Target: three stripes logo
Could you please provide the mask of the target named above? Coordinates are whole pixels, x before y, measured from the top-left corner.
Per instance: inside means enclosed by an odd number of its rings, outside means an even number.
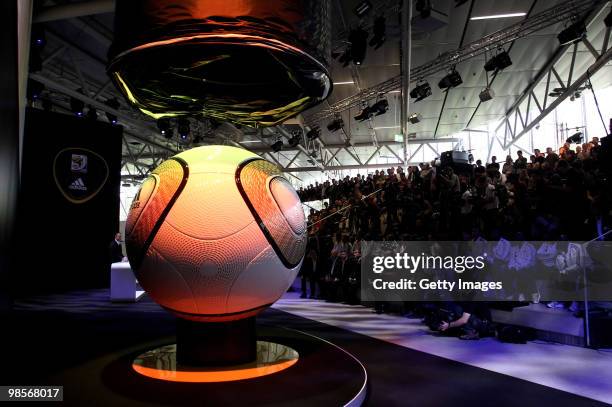
[[[83,178],[79,178],[75,180],[68,186],[69,189],[74,190],[83,191],[87,191],[87,188],[84,183],[82,179]]]

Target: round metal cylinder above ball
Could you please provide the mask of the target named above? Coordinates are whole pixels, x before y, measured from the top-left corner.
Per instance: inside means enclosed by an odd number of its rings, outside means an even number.
[[[218,120],[256,127],[275,125],[325,100],[332,90],[329,68],[331,37],[329,0],[210,0],[188,1],[154,0],[116,0],[114,41],[109,50],[108,72],[116,86],[129,103],[153,118],[202,115]]]

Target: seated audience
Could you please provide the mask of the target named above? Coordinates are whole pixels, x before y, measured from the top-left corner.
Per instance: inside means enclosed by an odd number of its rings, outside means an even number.
[[[309,249],[302,268],[302,296],[359,304],[361,242],[369,240],[432,240],[553,241],[564,240],[587,241],[601,236],[612,228],[610,175],[607,164],[598,159],[601,147],[598,137],[594,137],[590,142],[573,147],[566,143],[557,153],[549,146],[544,154],[536,148],[528,160],[519,149],[515,158],[509,154],[501,167],[494,155],[484,166],[481,160],[466,168],[441,167],[428,163],[408,167],[405,172],[401,167],[329,180],[300,188],[298,193],[303,202],[326,200],[321,210],[309,209]],[[490,334],[491,327],[486,303],[478,304],[477,310],[470,304],[430,304],[411,304],[411,312],[425,315],[432,309],[439,315],[447,312],[450,317],[440,320],[432,329],[443,332],[454,332],[465,339],[475,339]],[[545,269],[551,266],[549,246],[532,248],[533,256]],[[521,286],[520,300],[538,298],[536,287]],[[393,310],[392,303],[372,303],[377,313]],[[512,273],[521,272],[518,263],[510,259],[507,269]],[[553,307],[576,308],[572,303],[551,303]]]

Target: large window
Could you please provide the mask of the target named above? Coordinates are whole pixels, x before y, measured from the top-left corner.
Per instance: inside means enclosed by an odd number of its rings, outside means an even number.
[[[612,115],[612,104],[606,102],[612,99],[612,86],[601,90],[595,89],[597,98],[603,119],[603,123],[596,106],[593,94],[588,88],[582,91],[579,96],[564,101],[553,111],[508,149],[504,150],[502,146],[504,139],[504,125],[496,132],[499,122],[493,122],[475,129],[477,131],[462,131],[451,136],[462,139],[461,147],[466,150],[471,150],[476,159],[489,160],[491,156],[496,156],[500,162],[509,154],[516,158],[516,151],[520,149],[530,155],[535,148],[543,151],[548,147],[558,150],[564,143],[567,138],[578,132],[583,133],[584,143],[595,137],[606,137],[608,123]],[[535,107],[530,112],[531,118],[539,113]]]

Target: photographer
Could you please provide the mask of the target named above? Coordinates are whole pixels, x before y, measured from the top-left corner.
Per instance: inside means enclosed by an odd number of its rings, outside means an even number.
[[[492,330],[490,322],[491,319],[488,307],[483,303],[461,303],[449,302],[442,305],[434,316],[428,323],[431,329],[452,336],[459,336],[460,339],[469,340],[476,340],[482,337],[490,336]]]

